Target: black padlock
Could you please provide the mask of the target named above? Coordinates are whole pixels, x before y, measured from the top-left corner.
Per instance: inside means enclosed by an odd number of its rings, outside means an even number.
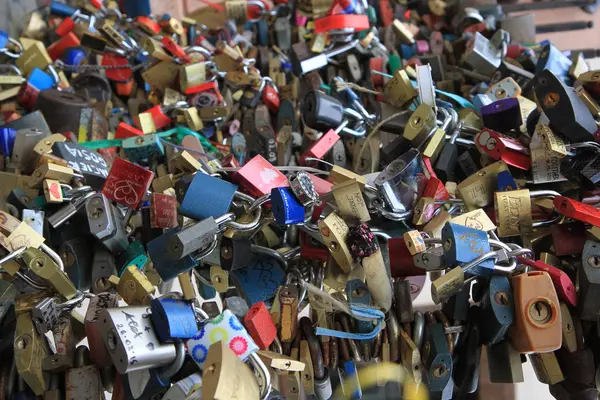
[[[560,173],[566,178],[571,181],[579,184],[589,190],[593,190],[595,186],[593,181],[589,179],[584,175],[582,173],[585,167],[592,164],[598,157],[597,153],[588,149],[578,149],[574,156],[563,157],[560,163]],[[593,172],[589,168],[588,171],[593,178]]]
[[[252,245],[250,241],[245,239],[234,240],[226,237],[221,238],[220,251],[220,267],[227,271],[245,267],[249,264],[253,257],[252,250]]]
[[[569,139],[574,142],[594,141],[594,134],[598,129],[593,116],[585,104],[576,94],[573,89],[567,86],[556,76],[550,70],[543,70],[536,75],[534,79],[534,89],[539,104],[550,121],[551,126],[555,128]]]
[[[86,98],[75,93],[71,93],[54,89],[47,89],[40,92],[37,101],[37,106],[44,116],[52,132],[64,133],[69,132],[75,133],[79,131],[81,110],[91,107]]]
[[[480,334],[478,320],[479,307],[473,306],[469,311],[469,316],[466,331],[461,334],[459,340],[456,351],[453,357],[454,361],[453,379],[458,391],[456,398],[466,398],[467,393],[473,393],[477,390],[479,378],[480,365],[482,346],[480,342]]]
[[[339,100],[320,91],[314,90],[309,91],[304,99],[302,107],[302,116],[307,126],[314,129],[325,132],[330,129],[334,129],[342,123],[344,116],[344,106]]]
[[[459,132],[459,130],[454,132],[449,141],[445,142],[434,167],[434,171],[440,180],[444,182],[453,181],[455,180],[455,171],[458,159],[458,148],[456,142]]]
[[[93,253],[88,237],[81,237],[67,241],[60,246],[58,252],[64,264],[64,270],[77,289],[82,291],[90,289],[91,285],[92,271],[90,267],[92,263],[92,257]]]
[[[76,93],[87,99],[92,99],[97,103],[103,103],[111,99],[112,92],[110,83],[104,75],[91,71],[87,71],[87,72],[79,74],[71,81],[71,86]]]

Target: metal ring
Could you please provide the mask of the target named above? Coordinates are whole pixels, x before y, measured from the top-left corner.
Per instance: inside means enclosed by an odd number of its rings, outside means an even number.
[[[18,59],[23,53],[24,51],[23,45],[22,47],[21,43],[14,39],[9,37],[8,41],[14,45],[19,49],[19,54],[8,51],[8,48],[0,49],[0,52],[12,58]]]
[[[17,271],[15,275],[32,287],[39,290],[45,290],[49,288],[48,286],[42,285],[39,284],[27,276]]]
[[[255,217],[252,222],[246,223],[241,223],[233,221],[224,222],[224,226],[239,231],[243,232],[252,231],[260,225],[260,221],[262,214],[261,208],[260,207],[256,209]]]
[[[176,351],[176,357],[174,361],[169,365],[160,369],[158,373],[162,381],[163,380],[168,380],[173,376],[180,370],[183,365],[185,358],[186,353],[185,348],[183,341],[179,341],[175,343]]]

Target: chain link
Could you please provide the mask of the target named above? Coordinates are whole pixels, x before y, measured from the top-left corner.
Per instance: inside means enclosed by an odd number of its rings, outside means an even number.
[[[120,65],[113,65],[105,66],[84,64],[80,65],[66,64],[59,60],[54,63],[55,68],[65,71],[75,71],[88,70],[95,71],[115,69],[131,69],[132,71],[136,71],[150,64],[145,63],[139,64],[134,66],[130,64]]]

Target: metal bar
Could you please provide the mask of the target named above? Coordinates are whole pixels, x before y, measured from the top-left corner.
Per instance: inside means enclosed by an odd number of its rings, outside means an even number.
[[[555,0],[553,1],[544,1],[528,3],[504,4],[502,6],[503,11],[506,13],[524,11],[530,11],[550,9],[564,8],[569,7],[583,7],[596,4],[594,0]]]
[[[557,23],[538,25],[536,27],[536,34],[543,34],[548,33],[568,31],[581,30],[592,28],[594,25],[593,21],[573,21],[571,22]]]

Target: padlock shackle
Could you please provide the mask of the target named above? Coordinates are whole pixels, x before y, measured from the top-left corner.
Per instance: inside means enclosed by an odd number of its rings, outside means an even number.
[[[261,359],[256,352],[252,352],[249,357],[252,364],[261,377],[264,385],[261,389],[260,395],[262,400],[266,400],[270,393],[272,388],[271,381],[271,375],[269,370]]]
[[[163,367],[161,367],[158,373],[162,381],[167,381],[177,373],[181,369],[183,365],[185,360],[186,352],[185,345],[183,341],[179,341],[175,343],[176,357],[170,365]]]
[[[257,244],[251,244],[251,252],[257,254],[261,254],[273,258],[278,261],[281,265],[283,271],[287,273],[289,267],[287,259],[283,255],[277,251],[263,246],[255,245]]]
[[[424,337],[425,325],[425,318],[423,312],[419,311],[415,311],[414,314],[413,328],[412,339],[417,349],[421,349]]]

